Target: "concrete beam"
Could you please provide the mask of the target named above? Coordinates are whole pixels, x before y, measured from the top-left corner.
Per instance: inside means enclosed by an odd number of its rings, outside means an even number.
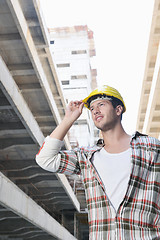
[[[58,125],[60,123],[61,119],[60,115],[55,102],[51,89],[46,76],[45,74],[38,55],[35,44],[32,37],[31,33],[26,20],[25,18],[19,2],[18,0],[7,0],[8,5],[11,11],[12,15],[14,19],[23,41],[25,45],[27,51],[29,55],[31,61],[34,67],[36,73],[42,85],[43,90],[49,103],[53,114]]]
[[[51,53],[52,51],[50,47],[50,38],[48,30],[46,26],[45,21],[43,16],[43,12],[41,6],[41,4],[39,0],[33,0],[33,2],[38,18],[42,32],[43,36],[44,39],[46,44],[45,48],[49,63],[53,73],[55,82],[56,82],[56,85],[59,91],[59,97],[61,100],[64,106],[66,105],[65,100],[63,96],[63,89],[61,83],[59,81],[57,74],[56,67],[54,63],[53,55]],[[37,46],[36,47],[37,49]],[[55,98],[56,100],[56,97]]]
[[[0,67],[1,69],[0,74],[0,78],[2,90],[6,96],[8,100],[17,114],[32,137],[34,141],[39,143],[41,146],[44,140],[44,137],[40,129],[38,124],[35,119],[30,110],[19,90],[18,86],[16,84],[2,58],[0,56]]]
[[[143,109],[146,109],[147,107],[148,102],[148,98],[146,99],[145,95],[144,91],[145,92],[147,84],[147,79],[151,77],[150,81],[152,81],[152,77],[154,70],[154,68],[149,69],[149,65],[152,58],[153,52],[155,56],[156,55],[158,50],[157,51],[157,47],[159,44],[159,35],[156,36],[155,31],[157,24],[159,25],[158,19],[157,15],[159,11],[158,12],[159,4],[159,0],[157,1],[158,0],[154,1],[154,7],[153,11],[151,27],[150,32],[148,48],[147,53],[145,68],[144,75],[143,79],[142,88],[139,105],[138,114],[137,118],[136,129],[141,131],[142,131],[141,128],[142,121],[141,123],[141,117],[143,113]],[[142,128],[146,128],[147,127],[142,127]]]
[[[21,63],[17,64],[9,64],[7,65],[9,70],[11,71],[12,70],[23,70],[28,69],[29,70],[33,70],[33,67],[31,63]],[[35,72],[34,73],[35,75]]]
[[[11,72],[12,76],[21,76],[24,75],[22,76],[26,75],[28,76],[29,75],[34,75],[35,73],[34,69],[24,69],[22,70],[12,70]]]
[[[21,137],[13,138],[10,137],[3,139],[3,141],[1,141],[0,145],[0,149],[4,149],[9,147],[12,146],[17,145],[21,145],[34,144],[33,140],[29,137]]]
[[[0,41],[7,41],[12,40],[10,41],[15,40],[21,40],[21,38],[19,34],[20,33],[13,33],[11,34],[0,34]]]
[[[11,110],[12,108],[12,106],[8,105],[3,105],[5,106],[0,106],[0,110]]]
[[[74,205],[78,212],[80,212],[80,204],[78,200],[77,199],[77,198],[74,193],[73,190],[70,185],[67,178],[66,179],[65,175],[61,174],[57,174],[58,177],[61,182],[63,187],[70,198],[72,202],[73,200]]]
[[[143,133],[151,134],[150,133],[150,129],[152,121],[152,120],[154,113],[156,104],[159,97],[160,87],[160,44],[159,46],[156,61],[154,73],[153,77],[152,84],[149,97],[145,119],[143,127]]]
[[[77,239],[73,236],[62,226],[42,208],[29,197],[12,182],[6,177],[1,173],[0,174],[0,204],[5,207],[8,208],[13,212],[24,219],[25,219],[34,225],[46,232],[50,235],[58,239],[63,240],[75,240]]]
[[[37,17],[36,19],[32,18],[33,19],[27,19],[28,26],[31,27],[36,27],[40,26],[38,22],[37,21]]]
[[[41,2],[38,0],[32,0],[33,2],[33,6],[34,4],[35,9],[38,19],[39,23],[41,27],[42,32],[44,40],[45,40],[46,46],[44,47],[48,47],[50,42],[50,39],[48,29],[46,25],[45,20],[43,14],[43,12],[41,6]]]

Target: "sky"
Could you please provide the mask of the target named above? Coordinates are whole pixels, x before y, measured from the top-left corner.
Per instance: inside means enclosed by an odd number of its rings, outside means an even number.
[[[80,25],[87,25],[93,32],[96,52],[96,56],[92,60],[92,68],[97,68],[97,81],[98,85],[106,84],[116,88],[121,94],[125,102],[127,109],[123,116],[122,122],[123,126],[127,133],[132,134],[136,129],[137,117],[139,105],[141,90],[145,68],[148,45],[154,5],[154,0],[40,0],[42,10],[47,27],[62,27]]]

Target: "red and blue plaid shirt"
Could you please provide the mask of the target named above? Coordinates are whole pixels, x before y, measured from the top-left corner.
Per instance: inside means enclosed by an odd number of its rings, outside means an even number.
[[[154,138],[146,136],[137,132],[132,138],[130,145],[132,150],[131,158],[132,168],[128,185],[127,191],[122,202],[121,203],[117,212],[115,210],[107,196],[103,185],[98,174],[93,165],[91,159],[94,152],[101,148],[86,149],[82,148],[68,151],[59,151],[56,156],[52,156],[52,151],[50,151],[50,160],[47,156],[48,161],[61,161],[57,172],[67,174],[81,174],[84,185],[88,212],[88,219],[90,232],[89,236],[89,240],[154,240],[160,239],[160,141]],[[40,162],[44,156],[41,156],[41,150],[37,158],[38,164],[45,168]],[[45,149],[45,143],[43,147]],[[46,160],[45,163],[47,165]]]

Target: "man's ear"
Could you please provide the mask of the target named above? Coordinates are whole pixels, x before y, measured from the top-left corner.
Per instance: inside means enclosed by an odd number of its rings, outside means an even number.
[[[119,105],[116,107],[116,112],[119,117],[122,113],[123,111],[123,106]]]

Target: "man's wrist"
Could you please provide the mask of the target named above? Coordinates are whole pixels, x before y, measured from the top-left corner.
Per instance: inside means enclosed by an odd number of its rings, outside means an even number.
[[[69,126],[72,126],[73,124],[76,120],[71,118],[71,116],[65,116],[62,121],[63,122]]]

